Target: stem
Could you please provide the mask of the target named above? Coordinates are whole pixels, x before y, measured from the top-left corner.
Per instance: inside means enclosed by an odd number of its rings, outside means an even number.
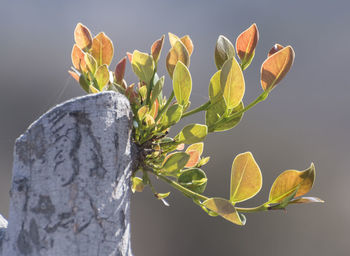
[[[254,101],[247,106],[241,110],[226,118],[224,118],[215,123],[213,126],[209,127],[209,131],[211,131],[214,127],[219,125],[230,121],[238,117],[242,114],[250,109],[256,105],[260,102],[266,100],[267,96],[268,98],[268,91],[265,91],[257,97]]]
[[[235,207],[238,212],[247,213],[257,212],[261,211],[265,211],[269,210],[269,207],[267,205],[263,204],[262,205],[255,207],[249,208],[245,208]]]
[[[157,123],[157,122],[165,111],[166,111],[175,95],[174,96],[174,92],[173,90],[165,105],[164,106],[159,112],[155,120],[155,123]]]
[[[187,112],[182,115],[181,119],[185,117],[196,113],[201,111],[205,111],[210,105],[210,101],[206,102],[206,103],[202,105],[197,108]]]
[[[153,172],[153,174],[154,174],[158,177],[166,182],[176,189],[189,196],[194,199],[197,199],[203,201],[208,200],[209,198],[194,192],[182,186],[176,182],[166,177],[161,174],[160,174]]]

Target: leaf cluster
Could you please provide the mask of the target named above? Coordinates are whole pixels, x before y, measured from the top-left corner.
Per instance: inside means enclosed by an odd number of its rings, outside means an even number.
[[[202,167],[209,161],[209,157],[202,157],[204,146],[203,142],[208,133],[225,131],[233,128],[240,122],[245,112],[260,102],[266,100],[269,94],[288,72],[293,64],[294,52],[292,47],[277,44],[268,52],[266,60],[262,63],[260,72],[262,92],[255,100],[246,106],[242,103],[245,93],[245,81],[243,71],[251,65],[259,38],[258,28],[255,23],[237,37],[235,47],[226,36],[219,36],[214,50],[214,59],[217,70],[211,77],[208,90],[209,101],[196,108],[189,110],[191,104],[192,78],[190,72],[190,59],[194,49],[190,36],[186,35],[182,37],[169,33],[170,48],[166,56],[166,67],[173,89],[169,98],[162,94],[166,76],[159,76],[157,71],[158,63],[164,44],[165,35],[153,43],[149,53],[136,50],[122,58],[117,64],[113,72],[109,69],[115,49],[110,39],[102,32],[93,37],[88,28],[79,23],[74,30],[75,43],[72,50],[72,68],[69,72],[87,93],[96,93],[107,90],[117,91],[129,98],[134,116],[133,127],[133,139],[139,150],[139,165],[133,174],[131,190],[141,192],[147,184],[157,198],[168,204],[165,199],[170,193],[158,193],[152,184],[149,173],[164,181],[190,198],[211,216],[220,216],[240,226],[246,222],[242,213],[280,209],[284,209],[288,204],[312,202],[322,202],[319,198],[301,197],[312,188],[315,176],[315,170],[313,164],[305,171],[288,170],[278,176],[271,188],[269,199],[266,203],[254,208],[239,208],[236,204],[254,196],[260,191],[262,184],[261,170],[250,152],[239,154],[233,161],[231,173],[231,185],[229,199],[213,197],[209,198],[201,194],[205,191],[208,179]],[[170,128],[184,118],[202,111],[205,111],[205,124],[188,124],[174,137],[168,136]],[[128,85],[124,78],[128,59],[138,81]]]

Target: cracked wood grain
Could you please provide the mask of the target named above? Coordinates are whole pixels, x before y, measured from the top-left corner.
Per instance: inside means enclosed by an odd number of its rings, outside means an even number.
[[[130,205],[130,175],[136,163],[134,146],[131,141],[132,117],[128,100],[123,96],[114,92],[105,92],[74,99],[53,108],[32,124],[24,134],[17,139],[15,146],[12,184],[10,194],[9,224],[0,216],[0,256],[71,256],[125,256],[131,256],[129,211]]]

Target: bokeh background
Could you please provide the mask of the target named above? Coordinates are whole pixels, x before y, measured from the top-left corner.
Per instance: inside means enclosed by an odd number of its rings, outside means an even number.
[[[259,25],[260,36],[255,59],[246,73],[246,92],[245,103],[251,102],[261,91],[259,81],[260,66],[273,43],[290,44],[295,48],[296,56],[294,66],[283,82],[275,89],[267,100],[248,112],[238,127],[228,132],[212,134],[206,139],[205,154],[213,157],[205,169],[209,178],[206,194],[227,197],[229,190],[229,179],[231,163],[236,154],[251,150],[263,172],[264,186],[260,194],[243,205],[251,207],[266,199],[273,180],[282,171],[288,169],[306,169],[312,160],[316,164],[317,179],[311,194],[323,198],[327,203],[292,206],[286,211],[248,214],[246,227],[234,226],[222,219],[209,217],[189,200],[174,190],[169,200],[170,207],[163,206],[161,202],[154,199],[149,190],[132,197],[132,245],[135,256],[177,255],[350,255],[350,211],[349,196],[350,172],[349,137],[350,125],[349,105],[350,91],[349,77],[350,43],[350,1],[286,1],[256,0],[194,1],[186,0],[168,1],[142,0],[120,1],[90,1],[0,0],[0,212],[7,217],[14,140],[39,116],[56,104],[84,93],[66,71],[71,65],[70,54],[73,43],[73,30],[78,21],[88,26],[94,34],[104,30],[115,43],[116,55],[111,67],[129,51],[136,49],[147,51],[154,40],[170,31],[181,36],[187,34],[191,35],[195,48],[190,69],[193,79],[192,106],[197,106],[208,99],[208,82],[215,70],[213,59],[214,46],[218,35],[223,34],[234,42],[238,34],[255,22]],[[183,123],[204,122],[204,114],[198,114]],[[166,40],[160,72],[165,75],[164,60],[170,44]],[[135,80],[129,67],[127,77],[130,82]],[[157,184],[160,192],[166,192],[169,187]],[[170,91],[171,83],[167,76],[166,91]]]

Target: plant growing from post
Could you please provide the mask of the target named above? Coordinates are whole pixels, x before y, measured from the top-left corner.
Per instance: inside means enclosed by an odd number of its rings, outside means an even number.
[[[189,69],[191,56],[194,48],[191,38],[187,35],[181,38],[169,32],[170,49],[166,57],[166,67],[173,89],[169,97],[164,97],[163,88],[166,78],[157,74],[157,68],[164,42],[164,35],[153,43],[149,54],[136,50],[121,59],[116,66],[114,71],[109,71],[114,52],[112,41],[102,32],[93,37],[88,28],[80,23],[76,26],[74,33],[75,42],[72,52],[73,67],[69,72],[87,93],[95,93],[110,90],[122,93],[129,99],[133,113],[133,142],[137,145],[139,152],[139,163],[132,175],[132,191],[141,192],[145,186],[149,186],[156,197],[166,203],[165,199],[170,193],[158,193],[152,184],[149,176],[154,175],[181,192],[211,216],[220,216],[235,224],[244,225],[246,221],[244,213],[284,209],[288,204],[323,202],[320,198],[303,196],[312,188],[315,178],[315,168],[312,163],[305,171],[288,170],[281,173],[276,179],[271,187],[268,200],[257,207],[249,208],[240,208],[237,204],[253,197],[259,192],[262,186],[262,175],[260,169],[251,152],[242,153],[236,156],[232,163],[230,193],[227,199],[202,195],[207,185],[207,176],[201,168],[209,161],[209,157],[203,157],[203,142],[208,133],[221,132],[234,128],[241,120],[245,112],[261,102],[266,100],[277,84],[281,82],[292,66],[294,58],[294,51],[292,47],[277,44],[271,48],[266,59],[262,64],[260,73],[262,92],[254,101],[245,106],[243,100],[245,89],[244,70],[248,68],[254,57],[259,35],[256,24],[252,25],[237,37],[235,47],[225,36],[219,36],[215,48],[214,58],[217,69],[209,81],[209,101],[198,107],[190,110],[190,96],[192,88],[192,79]],[[184,118],[202,111],[205,112],[205,124],[187,124],[174,138],[168,137],[169,129]],[[124,80],[127,58],[138,79],[136,83],[129,84]]]

